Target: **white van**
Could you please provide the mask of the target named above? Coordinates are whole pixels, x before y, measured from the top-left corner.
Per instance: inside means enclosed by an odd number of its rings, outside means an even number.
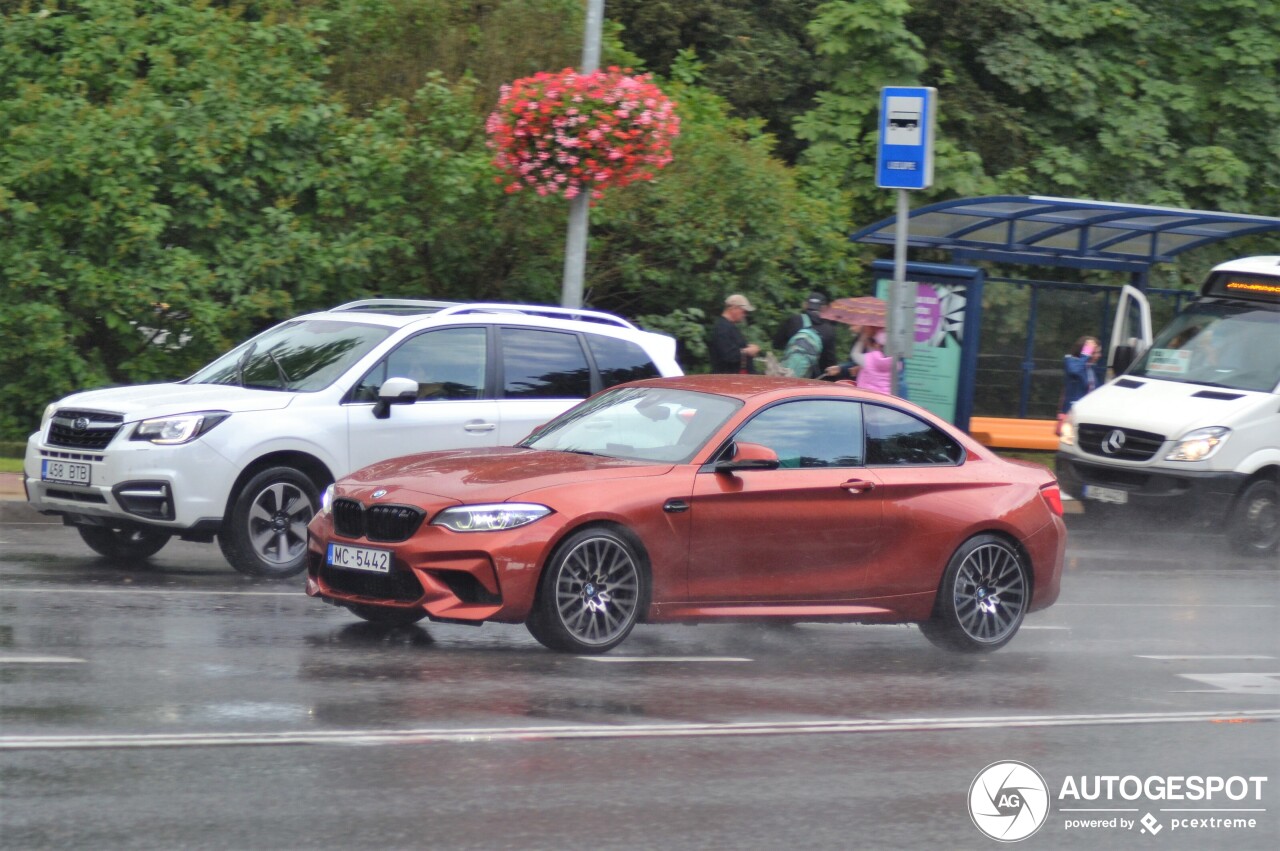
[[[1145,512],[1165,520],[1193,522],[1223,531],[1234,549],[1250,554],[1273,555],[1280,540],[1280,255],[1238,259],[1215,267],[1196,298],[1152,342],[1148,307],[1140,292],[1126,286],[1116,317],[1110,362],[1119,376],[1075,403],[1061,434],[1055,469],[1064,492],[1084,501],[1086,512]]]
[[[587,310],[524,305],[369,299],[289,320],[251,339],[182,382],[83,391],[50,404],[26,448],[25,485],[30,505],[75,527],[88,547],[109,558],[142,559],[154,554],[172,538],[217,542],[233,568],[248,575],[286,577],[304,569],[308,525],[328,484],[351,471],[394,456],[439,449],[509,445],[595,391],[630,380],[680,374],[674,338],[645,331],[616,316]]]

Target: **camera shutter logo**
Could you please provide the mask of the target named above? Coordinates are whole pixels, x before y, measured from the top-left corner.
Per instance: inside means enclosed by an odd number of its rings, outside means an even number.
[[[1016,761],[1000,761],[987,766],[974,779],[969,790],[968,807],[975,826],[988,837],[1001,842],[1016,842],[1033,835],[1047,820],[1050,801],[1048,787],[1042,776],[1030,766]]]

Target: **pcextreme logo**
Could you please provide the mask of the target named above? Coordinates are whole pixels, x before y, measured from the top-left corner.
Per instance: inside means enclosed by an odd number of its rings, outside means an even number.
[[[974,778],[969,791],[968,808],[975,826],[988,837],[1003,842],[1016,842],[1033,835],[1044,824],[1049,812],[1049,791],[1043,777],[1029,765],[1015,761],[1000,761],[987,766]]]

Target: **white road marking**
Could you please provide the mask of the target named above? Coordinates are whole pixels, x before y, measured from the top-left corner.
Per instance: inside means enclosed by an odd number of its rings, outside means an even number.
[[[624,725],[575,725],[538,727],[434,728],[399,730],[331,730],[246,733],[97,734],[72,735],[0,735],[0,750],[49,750],[127,748],[316,745],[357,745],[466,744],[563,740],[873,733],[899,733],[903,732],[1204,722],[1280,721],[1280,708],[1267,710],[986,717],[876,719],[835,719],[789,722],[702,723],[663,723]]]
[[[1069,607],[1080,607],[1091,608],[1108,607],[1131,608],[1169,608],[1184,609],[1207,608],[1276,608],[1275,604],[1219,604],[1155,603],[1112,603],[1106,602],[1084,603],[1059,602],[1054,604],[1054,608]]]
[[[15,657],[13,656],[0,656],[0,665],[11,664],[63,664],[84,663],[88,660],[72,657],[46,656]]]
[[[1044,625],[1029,625],[1024,623],[1020,628],[1020,630],[1048,630],[1069,631],[1073,628],[1068,626]]]
[[[180,595],[185,597],[196,596],[251,596],[307,598],[302,588],[292,591],[243,591],[229,590],[225,591],[189,590],[181,588],[165,589],[119,588],[94,589],[82,588],[19,588],[5,587],[1,594],[21,593],[54,593],[61,595],[76,593],[87,594],[125,594],[133,596],[144,595]]]
[[[724,662],[752,662],[754,659],[739,657],[709,657],[687,656],[673,656],[663,657],[659,656],[647,657],[603,656],[579,656],[578,658],[583,660],[604,663],[669,663]]]
[[[1214,687],[1212,693],[1219,693],[1276,695],[1280,693],[1280,673],[1217,673],[1213,674],[1180,674],[1179,676],[1204,683]]]
[[[1276,657],[1265,655],[1136,655],[1135,658],[1158,660],[1185,661],[1216,660],[1270,660]]]

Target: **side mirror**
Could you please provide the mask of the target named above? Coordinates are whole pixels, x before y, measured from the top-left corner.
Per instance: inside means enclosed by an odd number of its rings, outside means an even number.
[[[417,382],[407,378],[388,378],[380,387],[378,393],[379,397],[373,408],[373,414],[375,418],[382,419],[388,418],[390,414],[390,406],[397,404],[413,404],[417,398],[419,386]]]
[[[769,448],[759,444],[744,442],[735,442],[731,448],[730,458],[716,462],[715,469],[716,473],[727,473],[750,470],[769,470],[776,469],[781,465],[776,452]]]
[[[1119,376],[1125,373],[1136,359],[1137,352],[1134,345],[1117,345],[1114,349],[1111,367],[1114,375]]]

